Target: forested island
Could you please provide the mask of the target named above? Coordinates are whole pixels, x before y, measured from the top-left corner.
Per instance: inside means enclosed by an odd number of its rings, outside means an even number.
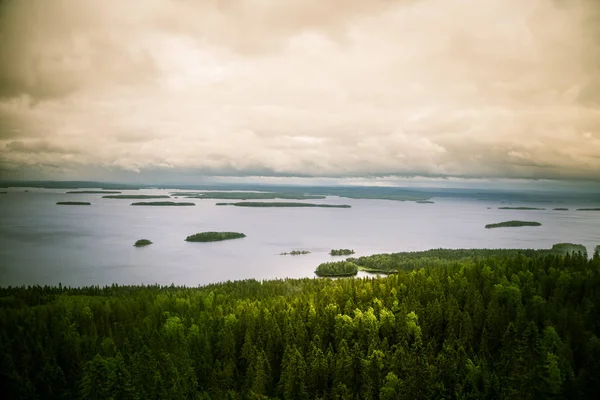
[[[83,205],[91,205],[91,203],[89,202],[68,201],[62,201],[64,202],[58,202],[55,204],[60,205],[76,205],[74,206]]]
[[[170,196],[166,195],[109,195],[105,196],[102,196],[102,198],[113,199],[159,199],[170,198]]]
[[[134,245],[136,247],[143,247],[148,245],[153,244],[153,242],[147,239],[139,239],[141,240],[137,240]]]
[[[129,204],[132,206],[195,206],[195,203],[191,202],[184,202],[162,201],[157,201],[155,202],[136,202]]]
[[[209,199],[227,199],[250,200],[261,200],[280,199],[299,200],[322,199],[327,197],[323,195],[309,195],[293,193],[265,192],[245,192],[226,191],[222,192],[174,192],[170,195],[181,196],[190,198]]]
[[[529,207],[498,207],[498,209],[505,210],[545,210],[545,208]]]
[[[422,204],[434,204],[434,201],[426,200],[418,200],[416,201],[415,202],[415,203]]]
[[[331,208],[351,208],[350,205],[321,204],[309,203],[284,202],[238,202],[234,203],[216,203],[217,206],[226,206],[249,207],[308,207]]]
[[[539,226],[543,225],[539,222],[533,221],[528,221],[510,220],[512,221],[508,221],[497,223],[489,224],[485,225],[486,230],[487,229],[495,228],[508,227],[516,227],[535,226]]]
[[[569,211],[569,208],[565,208],[559,207],[561,208],[553,208],[554,211]]]
[[[0,383],[3,399],[49,398],[88,399],[382,399],[595,399],[600,391],[600,254],[590,259],[582,253],[557,254],[549,250],[434,250],[427,252],[403,253],[413,264],[388,277],[353,279],[282,279],[270,281],[245,280],[191,288],[168,286],[121,286],[73,288],[41,286],[0,288]]]
[[[121,193],[123,192],[119,191],[99,190],[83,190],[79,191],[69,191],[65,193],[67,194],[117,194]]]
[[[352,276],[356,275],[358,271],[358,267],[355,263],[348,261],[340,261],[336,262],[328,262],[322,263],[316,268],[315,273],[317,276],[324,277],[343,277]]]
[[[281,254],[279,255],[303,255],[312,253],[310,251],[302,250],[294,250],[288,253],[288,252],[279,253]]]
[[[234,232],[216,232],[210,231],[212,232],[207,232],[197,233],[193,235],[188,236],[184,241],[193,242],[208,242],[228,240],[233,239],[237,239],[246,237],[246,235],[242,233]]]
[[[337,256],[350,255],[355,253],[354,250],[350,249],[332,249],[329,254],[332,256]]]
[[[578,209],[576,210],[578,211],[600,211],[600,208],[580,208]]]

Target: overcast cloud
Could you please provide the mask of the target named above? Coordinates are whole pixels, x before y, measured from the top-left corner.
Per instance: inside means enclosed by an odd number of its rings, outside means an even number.
[[[68,179],[89,171],[107,170],[110,176],[157,170],[216,175],[311,176],[401,176],[578,179],[600,181],[600,1],[593,0],[71,0],[0,0],[0,178],[42,176]]]

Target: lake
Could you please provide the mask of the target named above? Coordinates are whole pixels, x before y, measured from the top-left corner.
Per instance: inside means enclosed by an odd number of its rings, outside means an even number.
[[[589,253],[600,243],[600,212],[574,211],[578,207],[590,207],[590,203],[554,204],[543,203],[511,204],[499,201],[456,198],[433,198],[434,204],[380,200],[361,200],[333,197],[308,202],[352,205],[349,209],[323,208],[260,208],[215,206],[215,203],[229,200],[173,199],[197,203],[195,207],[135,207],[128,205],[136,200],[101,198],[102,194],[65,194],[66,190],[30,188],[9,188],[7,194],[0,195],[0,286],[45,284],[70,286],[124,284],[170,284],[192,286],[229,280],[315,277],[314,270],[320,262],[345,259],[328,255],[331,248],[353,248],[358,256],[378,253],[423,250],[434,248],[549,248],[555,243],[568,242],[586,245]],[[206,243],[189,243],[184,241],[186,236],[203,231],[232,231],[246,233],[245,239]],[[514,220],[541,221],[541,227],[484,229],[485,224]],[[498,206],[548,207],[545,211],[497,210]],[[126,190],[121,194],[167,194],[172,190]],[[92,206],[58,206],[56,201],[90,201]],[[141,238],[151,239],[155,244],[136,249],[132,243]],[[310,250],[312,254],[295,256],[278,254],[293,250]],[[569,207],[571,211],[551,211],[555,207]]]

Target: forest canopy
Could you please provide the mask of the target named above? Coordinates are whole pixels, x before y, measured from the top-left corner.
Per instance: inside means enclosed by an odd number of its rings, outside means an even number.
[[[0,389],[4,398],[155,399],[454,399],[530,399],[551,398],[594,399],[600,391],[600,255],[596,252],[591,260],[581,252],[561,254],[548,250],[439,250],[396,254],[394,260],[406,262],[398,273],[384,278],[251,280],[221,283],[198,288],[147,286],[122,286],[73,288],[40,286],[0,288]]]

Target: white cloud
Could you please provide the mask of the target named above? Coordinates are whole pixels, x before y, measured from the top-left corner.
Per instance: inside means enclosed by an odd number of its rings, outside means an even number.
[[[163,168],[221,173],[330,176],[406,175],[600,179],[600,125],[600,14],[593,0],[508,0],[302,1],[232,1],[226,2],[147,0],[118,1],[26,0],[0,4],[0,59],[9,61],[0,66],[0,174],[52,165],[49,174],[92,168],[133,171]]]

